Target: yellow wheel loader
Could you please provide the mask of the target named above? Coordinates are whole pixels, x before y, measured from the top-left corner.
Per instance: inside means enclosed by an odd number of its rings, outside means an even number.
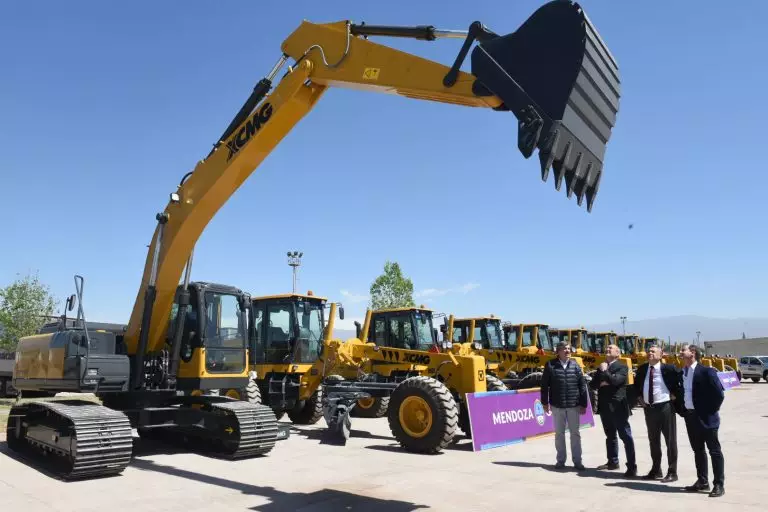
[[[325,386],[327,399],[333,400],[334,392],[347,392],[362,393],[352,404],[348,399],[343,406],[343,413],[358,407],[367,400],[374,400],[374,409],[386,412],[392,433],[405,448],[416,451],[433,451],[441,449],[453,438],[456,426],[471,438],[466,401],[467,393],[507,390],[506,386],[497,378],[486,372],[486,363],[483,357],[475,354],[453,354],[447,342],[439,343],[433,321],[433,311],[422,306],[368,311],[363,326],[358,325],[358,336],[341,345],[348,362],[337,369],[335,374],[345,379]],[[430,413],[425,412],[424,393],[427,388],[440,393],[444,401],[441,411],[433,398]],[[410,381],[423,388],[419,399],[410,399],[403,395],[409,387],[400,388]],[[416,441],[415,425],[423,420],[423,431],[417,435],[432,441]],[[416,409],[407,404],[420,403]],[[414,413],[420,420],[411,418]],[[440,435],[429,433],[443,431]],[[372,416],[366,411],[363,416]]]
[[[540,388],[544,365],[549,361],[557,357],[546,324],[527,324],[513,325],[506,322],[502,328],[501,320],[493,315],[485,317],[455,318],[451,315],[446,320],[448,339],[454,353],[479,355],[485,359],[487,372],[503,382],[508,389]],[[583,370],[583,363],[579,357],[572,357]]]
[[[329,341],[332,335],[335,317],[330,317],[326,326],[326,309],[330,306],[327,298],[316,296],[309,290],[306,295],[295,293],[252,298],[249,319],[250,333],[249,367],[252,373],[247,392],[247,400],[262,401],[271,407],[279,420],[286,412],[292,422],[298,424],[315,424],[322,416],[322,388],[307,379],[309,373],[318,371],[314,364],[321,358],[325,343]],[[336,304],[340,319],[344,320],[344,311],[340,304]]]
[[[517,150],[528,160],[538,148],[539,174],[545,183],[552,168],[557,191],[565,181],[566,196],[592,212],[603,174],[603,161],[619,108],[620,88],[618,64],[579,3],[557,0],[542,4],[515,32],[500,35],[479,22],[472,22],[466,31],[444,30],[429,26],[383,26],[346,20],[319,24],[304,20],[281,44],[277,62],[256,86],[206,156],[184,175],[159,215],[128,324],[114,333],[100,334],[88,329],[83,315],[55,331],[20,340],[12,385],[22,392],[97,392],[104,397],[104,406],[76,400],[65,404],[34,402],[14,406],[8,420],[8,446],[13,450],[28,450],[40,455],[55,453],[70,477],[120,473],[130,460],[129,426],[147,434],[160,430],[173,439],[201,440],[234,457],[270,451],[280,433],[270,407],[193,390],[242,389],[249,380],[245,313],[251,300],[238,288],[189,282],[193,249],[209,221],[286,136],[316,106],[329,88],[345,88],[400,96],[404,108],[398,119],[408,123],[408,100],[428,101],[451,107],[470,107],[506,117],[517,126]],[[445,418],[454,416],[456,403],[445,382],[462,382],[456,389],[485,388],[484,362],[457,364],[454,354],[440,354],[441,368],[425,365],[435,376],[411,376],[390,390],[390,420],[403,432],[404,422],[413,420],[422,404],[435,405],[431,421],[444,435],[429,427],[418,437],[399,434],[411,448],[430,451],[440,446],[433,437],[451,437]],[[464,40],[454,61],[446,65],[373,41],[381,36],[432,41],[450,37]],[[401,353],[365,345],[357,355]],[[376,120],[359,118],[337,125],[341,132],[356,123]],[[402,351],[417,366],[424,353]],[[483,132],[459,127],[470,138]],[[429,120],[412,118],[429,131]]]

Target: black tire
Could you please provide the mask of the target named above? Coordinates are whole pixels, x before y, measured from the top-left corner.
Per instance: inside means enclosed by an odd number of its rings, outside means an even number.
[[[466,402],[463,401],[459,403],[460,410],[459,419],[459,427],[463,432],[467,438],[471,438],[472,436],[470,421],[468,412],[466,406]],[[507,391],[508,389],[506,385],[500,379],[493,375],[486,374],[486,384],[487,392]]]
[[[262,404],[262,398],[261,391],[256,380],[254,379],[250,379],[245,390],[245,397],[248,402],[256,404]]]
[[[432,454],[439,453],[451,443],[455,434],[459,417],[459,409],[448,388],[436,379],[423,376],[415,376],[402,381],[393,392],[390,398],[390,406],[388,410],[388,422],[392,433],[402,447],[407,451],[417,453]],[[429,408],[429,416],[431,423],[423,435],[416,436],[409,434],[400,421],[400,412],[406,402],[410,404],[425,405]],[[407,416],[406,420],[415,418]],[[415,427],[413,422],[410,427]]]
[[[389,395],[385,397],[376,397],[367,400],[372,400],[372,404],[367,407],[362,406],[365,402],[359,400],[351,412],[353,416],[367,418],[379,418],[385,416],[388,410],[390,399]]]
[[[318,389],[313,393],[309,399],[297,401],[295,407],[287,412],[289,418],[294,424],[307,425],[315,424],[323,416],[322,399],[322,388],[318,386]]]
[[[764,380],[766,380],[767,383],[768,381],[768,371],[764,372],[763,376]]]
[[[751,377],[751,380],[756,383],[760,381],[760,377]]]
[[[524,376],[516,389],[525,389],[541,387],[541,383],[543,375],[543,372],[533,371]]]

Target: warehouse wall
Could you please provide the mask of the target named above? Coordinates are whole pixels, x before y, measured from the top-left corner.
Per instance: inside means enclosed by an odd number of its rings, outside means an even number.
[[[768,337],[763,337],[759,338],[752,338],[729,340],[708,341],[704,342],[705,351],[707,355],[717,354],[721,356],[725,354],[733,354],[734,357],[738,357],[754,355],[768,355]]]

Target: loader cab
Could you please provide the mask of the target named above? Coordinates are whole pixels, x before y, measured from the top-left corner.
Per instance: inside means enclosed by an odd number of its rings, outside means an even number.
[[[642,344],[642,350],[640,351],[643,355],[647,354],[647,353],[651,346],[659,346],[663,351],[664,345],[663,341],[656,337],[652,337],[650,338],[644,338]]]
[[[319,358],[322,351],[325,326],[325,310],[327,299],[309,294],[290,294],[256,297],[251,300],[250,317],[250,339],[249,364],[312,364]]]
[[[180,316],[180,297],[185,295],[182,286],[178,287],[171,313],[167,334],[169,345],[173,342],[177,327],[181,328],[180,361],[177,387],[181,389],[208,389],[204,382],[207,377],[219,379],[228,377],[239,378],[246,372],[246,352],[248,347],[247,314],[250,295],[234,287],[206,282],[191,282],[188,286],[188,304],[184,305]],[[176,324],[180,319],[184,322],[183,327]]]
[[[435,350],[438,342],[433,325],[433,311],[422,307],[408,307],[376,310],[371,312],[370,325],[366,341],[384,347],[423,351]]]
[[[505,346],[500,319],[492,315],[488,317],[464,318],[454,319],[453,324],[453,343],[466,343],[477,344],[476,347],[480,349],[504,350]]]
[[[607,350],[608,345],[617,343],[617,337],[615,333],[611,332],[588,332],[586,336],[586,344],[585,351],[595,354],[605,354]]]
[[[635,356],[637,353],[637,349],[639,337],[636,335],[617,335],[617,344],[623,356]]]
[[[555,351],[552,339],[549,335],[549,326],[546,324],[517,324],[505,323],[504,328],[507,350],[530,353],[535,353],[540,351],[552,353]]]

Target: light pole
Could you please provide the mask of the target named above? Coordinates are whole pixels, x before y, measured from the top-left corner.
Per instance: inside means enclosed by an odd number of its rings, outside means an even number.
[[[699,346],[700,346],[699,340],[700,338],[701,331],[696,331],[697,339],[696,345]]]
[[[625,316],[621,316],[620,319],[621,319],[623,335],[627,334],[626,333],[625,328],[625,324],[627,317]]]
[[[288,265],[292,267],[293,273],[293,293],[296,294],[296,284],[297,270],[301,263],[301,259],[304,252],[292,251],[287,252],[288,261]]]

